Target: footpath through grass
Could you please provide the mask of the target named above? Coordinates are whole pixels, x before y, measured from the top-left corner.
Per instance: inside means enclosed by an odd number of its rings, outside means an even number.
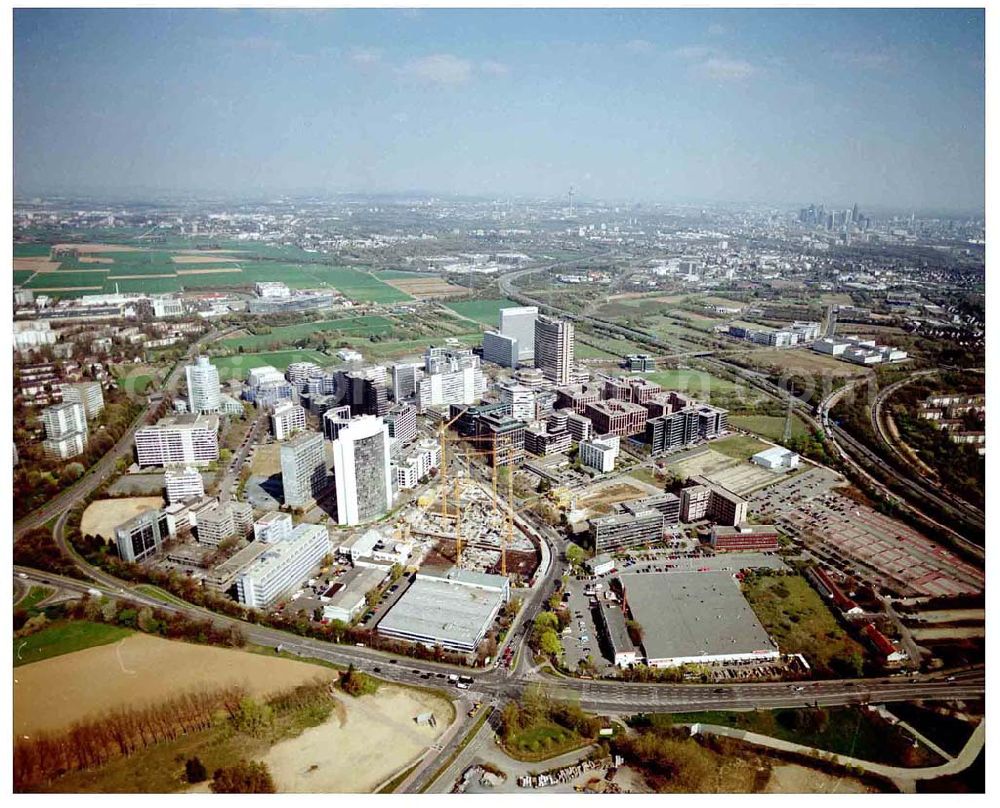
[[[132,630],[112,625],[73,620],[57,622],[27,637],[13,639],[13,663],[15,667],[93,647],[115,642],[132,634]]]

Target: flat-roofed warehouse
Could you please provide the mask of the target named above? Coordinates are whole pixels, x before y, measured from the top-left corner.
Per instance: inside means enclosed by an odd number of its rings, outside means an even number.
[[[463,652],[474,652],[509,596],[509,580],[505,577],[453,568],[443,575],[417,574],[415,581],[378,624],[377,631],[382,635]]]
[[[719,664],[754,661],[764,662],[779,657],[778,650],[741,592],[738,582],[730,572],[699,572],[695,573],[627,574],[620,576],[628,609],[643,629],[642,647],[649,667],[671,667],[687,664]]]

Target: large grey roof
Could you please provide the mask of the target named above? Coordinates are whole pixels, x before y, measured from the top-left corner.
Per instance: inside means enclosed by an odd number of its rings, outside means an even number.
[[[629,609],[643,629],[643,645],[648,659],[653,660],[683,657],[706,657],[750,654],[756,651],[773,651],[777,648],[759,621],[730,572],[691,572],[693,573],[625,574],[621,576]]]
[[[472,646],[488,626],[488,622],[504,596],[502,591],[475,587],[439,578],[419,576],[378,625],[379,632],[391,632],[420,637],[445,644]]]

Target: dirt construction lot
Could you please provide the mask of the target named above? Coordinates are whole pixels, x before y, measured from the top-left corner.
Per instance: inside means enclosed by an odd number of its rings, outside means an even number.
[[[288,689],[321,676],[335,676],[333,672],[312,664],[229,649],[170,641],[142,634],[133,634],[116,643],[87,649],[18,667],[14,674],[14,732],[18,735],[30,735],[41,730],[54,730],[84,718],[98,716],[114,708],[140,706],[163,701],[181,693],[202,689],[211,690],[233,685],[243,685],[253,694],[265,694]]]
[[[162,497],[152,496],[115,499],[99,500],[88,506],[83,515],[81,525],[81,531],[83,535],[97,535],[110,541],[114,539],[114,532],[115,528],[146,510],[163,507],[164,501]]]
[[[640,482],[632,480],[628,482],[622,481],[617,481],[601,487],[587,496],[580,498],[577,503],[578,508],[587,509],[596,514],[607,513],[612,510],[612,506],[618,503],[648,496],[656,491],[651,487],[643,486]]]
[[[411,763],[447,729],[454,716],[454,709],[444,698],[421,691],[383,685],[376,694],[358,698],[342,697],[346,710],[346,721],[334,716],[322,725],[307,730],[297,737],[279,743],[270,749],[265,760],[273,775],[279,792],[369,793]],[[422,712],[433,712],[437,726],[418,726],[414,718]]]

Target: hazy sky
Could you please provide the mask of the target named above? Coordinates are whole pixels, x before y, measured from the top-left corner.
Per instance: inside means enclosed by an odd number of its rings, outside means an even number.
[[[497,195],[560,195],[573,183],[580,197],[675,201],[809,202],[977,210],[984,205],[984,27],[982,10],[751,10],[725,11],[663,10],[508,11],[17,10],[14,21],[14,116],[15,184],[18,193],[150,190],[260,194],[299,191],[429,191]]]

